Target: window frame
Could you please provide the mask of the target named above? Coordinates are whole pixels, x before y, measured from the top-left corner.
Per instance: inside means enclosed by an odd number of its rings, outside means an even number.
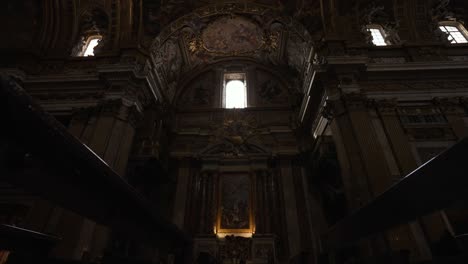
[[[372,39],[371,41],[373,45],[373,46],[380,47],[390,46],[391,44],[390,42],[386,40],[387,35],[385,31],[381,25],[375,24],[370,24],[366,26],[367,32],[371,35]],[[371,29],[377,30],[381,33],[380,34],[382,37],[385,44],[386,45],[379,45],[374,42],[374,37],[371,30],[373,30]]]
[[[98,44],[93,48],[95,48],[99,45],[102,40],[102,36],[98,35],[92,35],[87,37],[85,45],[84,45],[82,50],[80,54],[79,53],[79,57],[91,57],[95,56],[94,51],[92,55],[89,55],[85,56],[87,50],[91,43],[91,41],[96,39],[98,40]]]
[[[468,31],[464,26],[464,25],[459,22],[455,21],[442,21],[438,23],[438,29],[445,34],[447,34],[447,41],[449,41],[450,45],[465,44],[465,45],[468,44]],[[461,42],[463,43],[456,42],[456,40],[448,30],[447,32],[442,30],[441,27],[453,27],[457,28],[458,32],[465,38],[466,42]],[[448,37],[452,37],[455,42],[450,42],[452,41],[448,39]]]
[[[227,109],[244,109],[248,107],[248,91],[247,74],[244,72],[237,71],[235,72],[225,72],[223,75],[223,81],[222,102],[222,108]],[[237,80],[243,82],[244,86],[244,107],[240,108],[227,108],[227,84],[231,81],[235,81]],[[238,76],[236,79],[236,75]]]

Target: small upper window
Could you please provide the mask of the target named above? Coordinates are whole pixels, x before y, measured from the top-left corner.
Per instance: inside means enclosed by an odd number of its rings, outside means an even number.
[[[463,43],[468,43],[468,37],[466,29],[460,24],[456,22],[452,22],[451,21],[447,22],[443,22],[439,24],[439,27],[441,31],[447,34],[447,37],[450,43],[454,44]]]
[[[367,30],[371,33],[372,39],[373,44],[377,46],[387,46],[388,44],[385,39],[385,33],[381,27],[377,25],[369,25],[367,28]]]
[[[86,45],[83,50],[84,50],[82,56],[86,57],[89,56],[94,56],[94,49],[99,43],[101,39],[100,37],[93,37],[89,38],[86,44]]]
[[[241,73],[229,73],[224,75],[224,108],[236,108],[238,109],[247,107],[247,96],[246,81],[245,74]]]

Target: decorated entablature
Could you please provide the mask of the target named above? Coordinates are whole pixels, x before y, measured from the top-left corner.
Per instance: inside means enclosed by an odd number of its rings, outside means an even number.
[[[150,50],[152,60],[161,85],[168,100],[173,101],[182,83],[196,74],[213,65],[225,61],[245,61],[275,69],[289,69],[291,79],[296,83],[296,88],[300,87],[311,50],[312,39],[307,30],[299,23],[293,19],[280,16],[278,10],[251,3],[226,3],[210,5],[197,9],[193,12],[181,17],[165,27],[153,41]]]

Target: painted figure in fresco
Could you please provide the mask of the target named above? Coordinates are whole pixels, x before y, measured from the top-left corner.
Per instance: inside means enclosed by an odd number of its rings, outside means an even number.
[[[238,17],[233,18],[229,17],[222,17],[205,29],[202,35],[204,46],[210,52],[230,53],[231,52],[250,52],[260,47],[261,43],[262,33],[256,24],[246,19]]]
[[[163,60],[166,72],[166,77],[169,83],[173,82],[173,81],[177,80],[181,70],[182,64],[179,48],[178,44],[176,40],[170,40],[165,43],[164,50]]]
[[[208,105],[211,100],[211,95],[213,95],[209,92],[214,89],[210,88],[212,87],[208,87],[204,85],[200,84],[195,88],[193,98],[193,102],[198,105]]]
[[[270,101],[277,97],[281,92],[281,89],[277,83],[273,80],[269,80],[263,84],[260,89],[259,93],[261,97],[267,101]]]

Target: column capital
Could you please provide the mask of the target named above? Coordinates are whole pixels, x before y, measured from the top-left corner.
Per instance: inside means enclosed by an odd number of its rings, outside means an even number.
[[[372,106],[372,100],[370,100],[360,93],[347,93],[349,94],[344,94],[337,98],[329,100],[327,100],[327,103],[322,112],[322,114],[325,118],[330,119],[348,112],[361,111],[367,111],[368,108]]]
[[[347,109],[349,111],[367,110],[370,101],[363,95],[360,93],[348,93],[350,94],[345,94],[341,96],[341,98]]]
[[[393,99],[374,100],[372,101],[372,105],[378,110],[381,115],[386,115],[386,116],[390,115],[392,116],[397,114],[398,104],[398,102],[396,98],[391,98]]]
[[[132,101],[126,100],[123,97],[118,99],[110,99],[101,101],[98,105],[99,110],[100,114],[104,115],[113,116],[123,121],[128,121],[134,128],[138,122],[143,118],[142,113],[140,108],[134,103]]]

